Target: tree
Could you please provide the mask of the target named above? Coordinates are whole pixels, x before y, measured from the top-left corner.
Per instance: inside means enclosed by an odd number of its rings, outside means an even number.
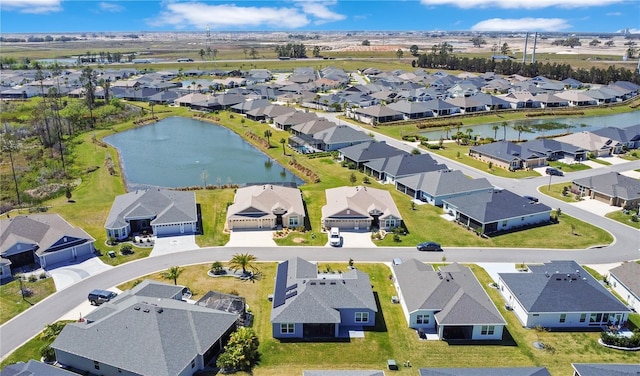
[[[210,269],[213,274],[216,275],[224,274],[224,266],[221,261],[217,261],[213,262]]]
[[[610,41],[605,42],[605,46],[607,47],[611,47],[615,46],[615,44],[613,40],[608,40]]]
[[[72,194],[71,190],[69,186],[66,186],[65,189],[65,197],[66,197],[68,202],[71,201],[72,195]]]
[[[255,47],[251,47],[250,49],[250,53],[249,54],[251,58],[256,59],[257,57],[257,53],[258,55],[257,49]]]
[[[414,44],[415,45],[411,45],[409,49],[410,53],[414,56],[418,56],[419,52],[419,48],[418,46]]]
[[[148,104],[151,110],[152,118],[156,117],[155,116],[154,111],[155,102],[151,101]]]
[[[18,206],[22,205],[21,204],[20,192],[19,190],[18,183],[13,156],[13,153],[20,150],[20,145],[13,137],[9,132],[5,132],[1,140],[2,142],[0,145],[1,151],[4,153],[8,153],[11,166],[12,174]]]
[[[285,147],[286,141],[284,138],[281,138],[279,142],[282,144],[283,154],[284,155],[286,155],[286,151]]]
[[[502,122],[501,126],[503,127],[503,140],[506,140],[506,129],[508,125],[507,122]]]
[[[370,41],[368,40],[363,40],[361,44],[363,46],[370,46]]]
[[[568,47],[573,48],[576,46],[581,46],[581,42],[580,42],[579,38],[575,37],[576,36],[572,36],[563,41],[562,45],[565,46],[570,46]]]
[[[267,142],[269,145],[270,147],[270,138],[272,135],[272,133],[270,129],[266,129],[264,132],[264,136],[267,140]]]
[[[589,44],[589,46],[594,47],[602,43],[601,42],[601,41],[597,39],[593,39]]]
[[[248,270],[258,270],[253,264],[257,259],[254,255],[247,253],[242,254],[235,254],[229,262],[229,269],[236,270],[241,269],[243,274],[248,274]]]
[[[223,352],[216,361],[216,365],[222,369],[229,372],[238,371],[246,371],[250,373],[253,366],[258,362],[260,355],[258,351],[259,341],[257,336],[252,328],[246,327],[239,327],[230,337],[229,341],[225,347]]]
[[[352,172],[349,177],[349,180],[351,184],[355,184],[357,180],[357,178],[355,174],[355,173]]]
[[[206,190],[207,187],[207,180],[209,176],[207,170],[203,169],[203,170],[200,176],[203,181],[203,185]]]
[[[204,60],[204,57],[206,53],[204,49],[200,49],[199,54],[201,58],[201,60]]]
[[[487,43],[481,36],[475,36],[469,41],[471,41],[474,47],[478,47],[478,48]]]
[[[396,52],[396,55],[398,59],[401,59],[403,57],[403,53],[402,49],[399,48]]]
[[[166,271],[161,274],[164,279],[173,280],[175,285],[177,285],[177,280],[182,272],[183,272],[183,269],[178,266],[175,266],[171,267]]]
[[[52,345],[46,345],[41,349],[40,354],[42,358],[45,362],[51,362],[55,361],[55,350],[50,346]]]
[[[508,43],[504,42],[500,49],[501,54],[506,55],[509,53],[510,49]]]
[[[517,125],[513,128],[518,132],[518,142],[520,142],[521,133],[525,132],[529,133],[532,132],[530,128],[526,126],[521,125]]]
[[[492,127],[492,130],[494,130],[494,140],[498,139],[497,138],[497,131],[498,131],[500,127],[496,124],[495,123]]]
[[[95,129],[95,120],[93,116],[93,110],[95,103],[96,80],[97,74],[90,66],[86,66],[83,70],[80,77],[80,81],[83,85],[85,93],[85,103],[90,113],[91,123],[91,127]]]
[[[320,48],[319,46],[315,46],[313,49],[313,56],[315,57],[319,57],[320,55]]]
[[[449,132],[451,131],[451,127],[449,126],[445,126],[444,129],[446,134],[445,137],[447,139],[449,139]]]

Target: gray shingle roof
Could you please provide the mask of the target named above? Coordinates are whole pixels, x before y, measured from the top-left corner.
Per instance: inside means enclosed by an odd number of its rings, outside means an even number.
[[[623,304],[579,265],[574,261],[554,261],[541,265],[529,265],[530,273],[499,273],[500,277],[525,309],[530,313],[541,312],[629,312],[628,308]]]
[[[640,139],[640,124],[638,124],[633,126],[624,128],[611,127],[607,127],[599,129],[592,131],[594,134],[611,139],[616,141],[625,143]]]
[[[572,365],[578,376],[637,376],[640,372],[640,364],[603,364],[573,363]]]
[[[633,262],[627,262],[615,268],[610,270],[610,275],[615,277],[629,290],[633,292],[636,296],[640,297],[640,264]]]
[[[334,274],[323,275],[318,273],[316,265],[303,259],[296,257],[283,262],[278,266],[271,319],[271,323],[340,323],[340,309],[369,309],[377,313],[377,307],[368,275],[356,269],[351,270],[340,275]]]
[[[353,187],[344,186],[325,190],[327,204],[321,208],[322,214],[322,218],[373,218],[370,213],[377,210],[381,213],[379,217],[381,219],[391,216],[398,218],[402,218],[400,213],[389,192],[384,190],[359,186]]]
[[[589,188],[592,191],[603,194],[609,197],[625,199],[626,200],[632,200],[640,198],[640,180],[629,177],[616,172],[609,172],[604,174],[574,180],[573,183],[580,186]]]
[[[363,143],[343,148],[339,150],[342,155],[350,160],[360,163],[369,161],[373,159],[389,157],[394,155],[407,154],[407,152],[394,147],[387,144],[384,142],[375,142]]]
[[[417,174],[425,172],[448,169],[446,165],[439,164],[428,154],[420,154],[416,155],[410,154],[402,154],[381,159],[372,160],[365,164],[365,166],[375,171],[379,171],[395,177],[399,177]]]
[[[160,299],[133,295],[126,299],[115,299],[99,307],[96,311],[106,310],[107,314],[87,316],[86,321],[67,325],[51,346],[56,349],[141,375],[158,376],[172,376],[178,374],[189,365],[197,354],[203,354],[225,333],[234,326],[238,316],[172,299]]]
[[[445,200],[449,205],[455,207],[460,212],[482,223],[488,223],[506,219],[532,215],[546,212],[550,213],[551,209],[549,206],[539,203],[533,203],[527,199],[507,190],[495,190],[476,192],[468,195],[451,198]]]
[[[275,185],[254,185],[237,189],[233,204],[228,207],[227,212],[227,219],[251,217],[270,218],[275,218],[276,216],[273,212],[276,207],[285,209],[288,214],[294,214],[305,215],[304,206],[300,190],[296,188],[287,187]]]
[[[545,367],[505,367],[503,368],[422,368],[418,371],[420,376],[552,376]]]
[[[436,318],[439,325],[479,325],[483,324],[500,325],[505,325],[506,323],[491,300],[469,268],[455,263],[442,268],[437,272],[431,267],[415,259],[410,259],[398,265],[392,266],[405,303],[410,313],[421,309],[437,311]]]
[[[326,130],[313,134],[313,139],[322,140],[323,143],[327,145],[335,144],[356,142],[361,143],[372,140],[372,137],[366,133],[346,125],[338,125]]]
[[[435,197],[445,195],[466,192],[482,191],[494,188],[486,178],[472,179],[467,177],[460,170],[437,170],[400,178],[397,182],[414,190],[419,190]]]
[[[31,247],[39,255],[49,251],[56,250],[66,245],[81,244],[94,240],[91,236],[82,229],[72,226],[67,222],[58,214],[36,214],[27,216],[18,216],[8,220],[0,220],[0,227],[2,231],[0,235],[0,252],[5,256],[7,256],[6,252],[13,248],[18,243]],[[25,248],[19,251],[24,252]],[[15,253],[12,249],[11,253]]]
[[[144,217],[155,217],[150,224],[155,225],[168,224],[186,222],[193,222],[197,221],[196,205],[194,192],[175,191],[160,189],[151,189],[144,191],[136,191],[121,195],[116,197],[112,206],[105,224],[105,228],[121,228],[126,226],[129,218]]]

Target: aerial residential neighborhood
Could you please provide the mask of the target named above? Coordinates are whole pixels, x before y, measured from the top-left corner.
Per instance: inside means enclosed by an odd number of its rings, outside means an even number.
[[[637,19],[637,3],[598,4],[547,2],[506,5],[480,0],[472,10],[461,1],[383,2],[251,2],[34,2],[0,3],[0,122],[0,376],[114,375],[183,376],[241,375],[366,376],[412,375],[431,376],[637,376],[640,372],[640,75]],[[601,21],[598,31],[585,30],[575,17]]]

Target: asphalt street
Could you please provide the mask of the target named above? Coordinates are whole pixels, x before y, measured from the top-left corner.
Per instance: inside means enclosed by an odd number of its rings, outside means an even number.
[[[445,248],[445,252],[419,252],[413,247],[366,248],[294,247],[225,247],[205,248],[151,257],[130,262],[89,277],[54,294],[0,327],[0,358],[4,358],[15,349],[42,331],[45,325],[60,318],[86,300],[88,292],[95,288],[108,288],[153,272],[161,271],[176,265],[182,266],[228,260],[236,253],[249,252],[255,255],[259,261],[281,261],[296,255],[309,260],[347,262],[351,257],[356,262],[389,262],[395,257],[408,258],[413,257],[426,262],[441,262],[443,254],[448,262],[484,263],[489,262],[545,262],[551,260],[570,259],[582,264],[601,264],[639,259],[640,231],[555,199],[539,194],[538,187],[549,184],[549,176],[518,180],[496,177],[431,153],[436,160],[475,178],[484,176],[493,184],[521,195],[533,195],[552,208],[561,208],[563,212],[609,231],[615,237],[614,244],[585,250],[557,250],[544,248],[544,240],[541,240],[540,249],[454,248]],[[602,167],[601,171],[620,171],[640,169],[640,161]],[[552,178],[552,184],[594,174],[593,170],[573,172],[568,176]],[[394,146],[410,151],[415,146],[378,134],[376,138]]]

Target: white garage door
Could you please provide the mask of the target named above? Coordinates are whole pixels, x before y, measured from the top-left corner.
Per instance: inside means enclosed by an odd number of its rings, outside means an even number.
[[[40,257],[40,262],[42,267],[49,267],[52,265],[73,260],[73,256],[72,249],[68,247],[68,249],[61,250],[53,252],[43,253]]]

